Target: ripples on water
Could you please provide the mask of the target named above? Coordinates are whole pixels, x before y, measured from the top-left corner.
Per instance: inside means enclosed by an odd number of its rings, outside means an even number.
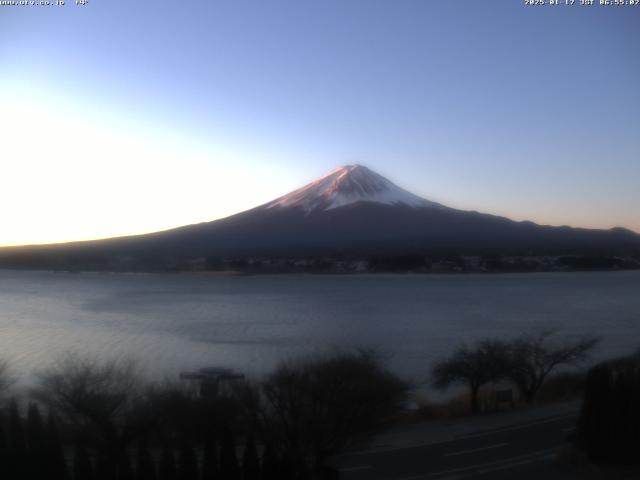
[[[135,359],[143,370],[155,377],[174,377],[179,371],[210,365],[227,365],[255,375],[270,369],[278,361],[294,355],[346,346],[375,347],[385,354],[391,367],[408,378],[419,381],[425,377],[431,363],[461,342],[485,336],[509,336],[535,328],[556,328],[566,335],[594,333],[605,337],[597,353],[602,357],[630,352],[640,347],[640,272],[455,275],[364,275],[360,276],[308,275],[225,277],[174,275],[81,274],[0,271],[0,356],[9,359],[15,373],[27,378],[64,352],[73,351],[107,357],[123,356]]]

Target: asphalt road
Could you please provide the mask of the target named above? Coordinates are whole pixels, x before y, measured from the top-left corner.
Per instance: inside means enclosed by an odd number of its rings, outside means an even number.
[[[443,480],[462,478],[491,478],[493,473],[530,463],[535,463],[549,460],[554,450],[566,443],[567,435],[575,429],[577,414],[568,414],[514,425],[474,434],[454,440],[402,448],[381,449],[358,452],[342,456],[338,460],[342,480]]]

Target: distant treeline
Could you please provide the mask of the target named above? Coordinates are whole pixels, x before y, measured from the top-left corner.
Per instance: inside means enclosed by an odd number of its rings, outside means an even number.
[[[335,257],[307,258],[256,257],[250,258],[208,257],[202,262],[196,262],[176,268],[176,270],[236,271],[251,273],[421,273],[451,273],[512,272],[622,270],[640,269],[640,258],[599,255],[535,256],[502,256],[498,255],[476,256],[464,256],[455,254],[433,255],[405,254],[407,255],[377,255],[364,258],[339,256]]]
[[[486,252],[473,255],[467,255],[441,250],[428,253],[413,250],[400,254],[387,251],[372,253],[345,250],[326,255],[307,254],[303,255],[290,254],[228,256],[177,257],[170,255],[163,256],[152,252],[138,251],[134,254],[106,253],[89,245],[82,249],[75,250],[70,247],[0,249],[0,268],[66,271],[163,272],[234,271],[254,274],[285,273],[382,273],[519,272],[593,270],[623,270],[640,269],[640,252],[624,255],[618,253],[593,251],[560,254]]]

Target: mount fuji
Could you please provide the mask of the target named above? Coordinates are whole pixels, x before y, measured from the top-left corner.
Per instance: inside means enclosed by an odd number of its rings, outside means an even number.
[[[529,222],[518,222],[502,217],[451,208],[414,195],[364,166],[348,165],[336,169],[303,187],[258,207],[218,220],[150,234],[94,241],[42,246],[0,248],[0,267],[118,270],[142,270],[187,269],[206,259],[227,258],[245,259],[268,258],[308,259],[325,257],[366,258],[376,255],[396,256],[405,255],[635,255],[640,254],[640,235],[622,228],[603,230],[545,226]]]
[[[443,207],[437,203],[431,202],[402,189],[380,175],[361,165],[346,165],[332,171],[315,181],[267,204],[266,208],[292,207],[301,208],[308,213],[315,210],[329,210],[361,202],[369,202],[387,205],[401,205],[415,207]]]

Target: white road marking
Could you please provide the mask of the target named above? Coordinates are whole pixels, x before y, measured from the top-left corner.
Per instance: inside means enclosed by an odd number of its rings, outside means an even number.
[[[348,472],[362,470],[370,469],[373,467],[370,465],[364,465],[362,466],[356,466],[350,467],[340,468],[338,469],[342,472]]]
[[[508,443],[498,443],[500,444],[496,444],[478,448],[467,450],[451,453],[444,454],[445,457],[455,456],[467,454],[485,450],[499,448],[508,445]]]
[[[491,462],[436,472],[416,476],[406,477],[397,477],[393,480],[426,480],[439,477],[441,480],[457,478],[464,476],[464,473],[478,472],[485,473],[493,471],[534,462],[550,457],[558,447],[542,450],[523,455],[513,457]]]
[[[510,462],[497,466],[489,468],[478,470],[478,472],[482,474],[512,468],[517,466],[529,464],[535,462],[549,458],[552,458],[554,452],[549,452],[540,454],[517,461]]]

